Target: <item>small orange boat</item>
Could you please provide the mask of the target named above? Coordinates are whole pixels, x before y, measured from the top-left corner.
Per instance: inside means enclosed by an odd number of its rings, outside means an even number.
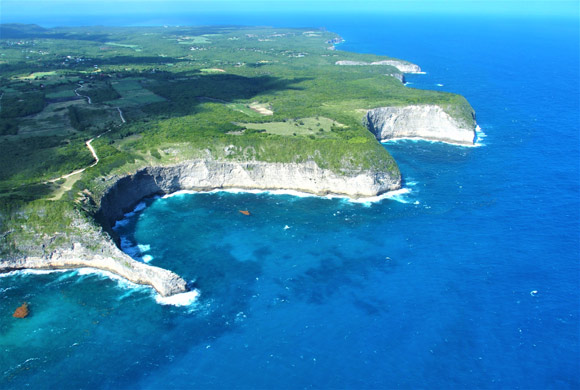
[[[250,214],[250,212],[246,210],[239,210],[239,212],[247,216],[251,215]]]
[[[28,316],[29,312],[28,308],[28,304],[26,302],[16,309],[13,315],[14,318],[24,318]]]

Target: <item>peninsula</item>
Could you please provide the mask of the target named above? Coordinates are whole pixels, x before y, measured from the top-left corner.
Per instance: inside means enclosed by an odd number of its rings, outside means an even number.
[[[0,272],[27,269],[68,269],[86,267],[109,271],[136,283],[153,286],[163,297],[187,291],[187,282],[173,272],[135,260],[120,250],[113,225],[145,197],[182,190],[239,189],[289,189],[321,195],[334,194],[356,198],[375,196],[401,187],[401,175],[396,163],[379,141],[401,138],[419,138],[465,145],[474,144],[475,116],[470,104],[460,95],[404,87],[404,73],[421,73],[419,66],[399,59],[334,50],[341,37],[322,29],[280,29],[257,27],[84,27],[47,29],[34,25],[3,24],[0,33]]]

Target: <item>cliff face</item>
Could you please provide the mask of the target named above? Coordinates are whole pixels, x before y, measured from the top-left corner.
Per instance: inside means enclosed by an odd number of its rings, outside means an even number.
[[[200,159],[165,167],[147,167],[130,176],[121,178],[112,185],[100,201],[100,213],[111,225],[142,198],[155,194],[170,193],[181,190],[205,190],[225,188],[258,189],[274,190],[279,189],[293,190],[321,195],[330,194],[341,194],[353,197],[361,197],[372,196],[399,188],[401,181],[400,175],[393,176],[384,172],[360,171],[356,173],[341,175],[326,169],[321,169],[315,162],[293,163],[235,162]]]
[[[381,65],[387,65],[392,66],[396,68],[403,73],[421,73],[421,69],[418,65],[403,61],[395,60],[386,60],[371,62],[341,60],[336,62],[335,65],[350,66],[365,66],[372,65],[370,66]]]
[[[474,126],[461,123],[445,112],[441,107],[434,105],[414,105],[401,107],[385,107],[369,110],[363,120],[368,129],[381,141],[392,139],[411,138],[417,138],[466,145],[473,145],[475,137],[475,131]]]

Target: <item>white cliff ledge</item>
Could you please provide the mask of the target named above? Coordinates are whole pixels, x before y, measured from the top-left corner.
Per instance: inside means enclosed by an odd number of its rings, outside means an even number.
[[[418,65],[411,63],[403,61],[397,60],[385,60],[372,62],[354,61],[346,60],[342,60],[337,62],[334,64],[345,66],[368,66],[387,65],[392,66],[396,68],[400,71],[404,73],[422,73],[421,69]]]
[[[394,139],[421,139],[463,145],[473,145],[475,138],[475,124],[462,123],[449,115],[440,107],[436,105],[413,105],[397,107],[383,107],[369,110],[363,120],[368,128],[380,142]]]
[[[337,173],[327,169],[322,169],[313,161],[301,163],[269,163],[257,161],[244,162],[226,161],[219,161],[208,159],[197,159],[170,166],[147,167],[131,175],[116,179],[101,199],[99,213],[111,226],[143,198],[155,194],[167,194],[183,190],[194,190],[203,191],[217,189],[226,189],[291,190],[319,195],[337,194],[354,198],[375,196],[401,187],[400,173],[379,172],[370,170],[360,170],[349,172]]]

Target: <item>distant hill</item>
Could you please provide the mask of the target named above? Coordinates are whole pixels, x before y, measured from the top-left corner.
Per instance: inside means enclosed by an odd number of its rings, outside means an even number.
[[[48,30],[42,27],[35,24],[25,24],[12,23],[8,24],[0,24],[0,39],[16,39],[37,37],[41,35],[47,34]]]

